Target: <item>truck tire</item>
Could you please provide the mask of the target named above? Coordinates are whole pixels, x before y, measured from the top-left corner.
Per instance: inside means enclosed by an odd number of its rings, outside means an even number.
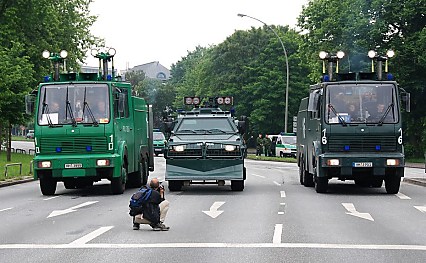
[[[326,177],[315,177],[315,189],[317,193],[326,193],[328,188],[328,178]]]
[[[394,174],[387,176],[385,179],[385,188],[387,193],[390,194],[397,194],[399,191],[401,179],[401,177],[395,174]]]
[[[57,185],[57,181],[50,177],[43,177],[45,178],[40,178],[40,188],[43,195],[48,196],[54,195],[56,190]]]
[[[168,183],[168,189],[171,191],[181,191],[182,185],[182,181],[174,180],[169,180]]]
[[[301,185],[304,185],[304,175],[306,171],[305,172],[304,165],[304,161],[302,158],[301,161],[299,165],[299,180]]]
[[[304,175],[304,180],[303,178],[304,184],[305,187],[310,187],[314,186],[314,182],[313,175],[309,173],[309,172],[305,170]]]
[[[142,180],[142,185],[146,185],[148,182],[149,173],[149,169],[148,158],[144,158],[146,159],[143,159],[142,168],[141,166]]]
[[[125,184],[123,179],[126,178],[127,174],[127,169],[125,166],[124,162],[123,160],[123,165],[121,171],[121,176],[119,177],[115,177],[111,179],[111,188],[112,194],[116,195],[119,194],[123,194],[123,193],[125,189]]]
[[[231,187],[232,191],[243,191],[244,189],[244,180],[231,180]]]

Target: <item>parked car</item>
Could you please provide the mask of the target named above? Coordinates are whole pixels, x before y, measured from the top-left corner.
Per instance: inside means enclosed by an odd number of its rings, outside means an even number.
[[[34,130],[29,130],[29,131],[26,135],[26,139],[34,139]]]

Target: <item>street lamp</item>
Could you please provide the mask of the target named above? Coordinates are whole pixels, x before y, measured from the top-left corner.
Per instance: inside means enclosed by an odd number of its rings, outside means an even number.
[[[281,39],[274,29],[270,26],[264,22],[256,18],[243,14],[238,14],[239,17],[247,17],[255,20],[262,23],[263,24],[269,28],[276,36],[280,42],[282,46],[284,52],[286,63],[286,77],[287,75],[286,82],[286,87],[285,106],[285,121],[284,132],[287,133],[288,113],[288,103],[289,83],[289,70],[287,53],[284,45]]]

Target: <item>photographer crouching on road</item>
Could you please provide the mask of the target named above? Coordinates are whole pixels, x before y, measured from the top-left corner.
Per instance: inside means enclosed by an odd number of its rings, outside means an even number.
[[[141,214],[138,214],[133,217],[133,230],[139,230],[141,224],[149,224],[154,231],[168,231],[170,228],[164,225],[164,221],[168,211],[169,207],[169,203],[164,197],[164,187],[160,183],[157,178],[153,178],[149,183],[149,187],[144,187],[140,190],[146,189],[151,190],[149,195],[147,195],[146,200],[143,204],[141,208]]]

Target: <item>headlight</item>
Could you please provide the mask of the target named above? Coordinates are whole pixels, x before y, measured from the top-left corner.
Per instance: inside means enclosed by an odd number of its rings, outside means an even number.
[[[173,150],[177,152],[183,152],[185,148],[183,145],[179,145],[177,146],[173,146]]]
[[[38,162],[38,168],[51,168],[51,161],[40,161],[42,162]]]
[[[331,159],[327,160],[327,165],[330,166],[339,166],[340,164],[340,163],[339,159]]]
[[[96,165],[99,166],[108,166],[110,165],[110,161],[107,159],[100,159],[96,161]]]
[[[235,151],[236,147],[235,145],[225,145],[225,151]]]
[[[387,159],[386,165],[387,164],[389,166],[398,166],[399,164],[399,160],[397,159]]]

